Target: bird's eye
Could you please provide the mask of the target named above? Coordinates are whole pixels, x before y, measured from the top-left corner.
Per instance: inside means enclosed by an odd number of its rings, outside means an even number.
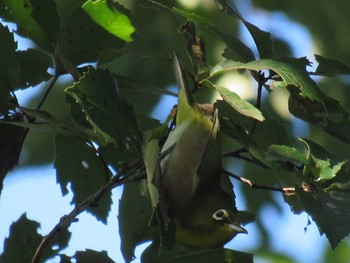
[[[213,213],[212,217],[216,220],[224,220],[224,217],[225,219],[228,215],[228,212],[225,210],[223,209],[221,209]]]

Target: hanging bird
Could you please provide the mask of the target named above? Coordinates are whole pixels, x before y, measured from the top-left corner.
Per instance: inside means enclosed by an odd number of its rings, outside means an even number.
[[[218,111],[210,104],[204,104],[200,105],[196,103],[192,94],[186,84],[182,65],[175,51],[172,56],[172,60],[176,79],[179,90],[175,129],[171,131],[162,149],[163,153],[168,151],[161,162],[162,185],[169,210],[170,216],[174,218],[176,229],[175,236],[178,243],[193,249],[205,249],[221,247],[239,233],[248,233],[245,229],[239,225],[234,199],[220,187],[221,174],[222,172],[220,130]]]

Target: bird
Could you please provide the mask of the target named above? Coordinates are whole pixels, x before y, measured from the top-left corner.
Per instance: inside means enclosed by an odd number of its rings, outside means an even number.
[[[165,153],[160,163],[162,180],[162,186],[170,217],[174,219],[175,225],[175,238],[177,243],[189,249],[211,249],[221,247],[239,233],[247,233],[246,229],[241,226],[238,217],[238,211],[235,204],[234,198],[224,191],[220,184],[222,173],[220,128],[218,110],[211,104],[198,104],[195,100],[193,95],[186,82],[183,66],[176,52],[173,52],[171,58],[178,88],[178,104],[175,119],[175,127],[169,134],[160,152]]]

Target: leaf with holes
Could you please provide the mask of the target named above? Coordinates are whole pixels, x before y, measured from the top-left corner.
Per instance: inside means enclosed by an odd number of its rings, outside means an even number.
[[[76,205],[83,201],[103,187],[108,179],[104,165],[93,147],[82,140],[57,134],[55,140],[55,144],[56,148],[55,153],[55,160],[54,164],[56,169],[56,175],[57,181],[60,185],[63,195],[68,193],[67,185],[70,184],[73,194],[73,198],[72,203]],[[87,211],[94,215],[99,220],[105,223],[107,222],[107,218],[112,202],[110,192],[104,195],[95,207],[90,206]]]
[[[82,78],[71,87],[66,89],[66,93],[73,98],[80,107],[82,112],[86,119],[98,134],[104,137],[106,143],[111,143],[117,145],[119,152],[126,151],[139,157],[139,147],[142,141],[141,134],[132,105],[122,98],[117,91],[116,83],[109,72],[100,70],[89,69]]]
[[[333,249],[335,248],[342,239],[350,233],[350,224],[348,223],[350,215],[350,194],[345,192],[335,191],[324,192],[322,188],[316,187],[314,193],[309,192],[305,192],[300,188],[296,187],[296,191],[301,203],[304,207],[306,212],[310,214],[313,219],[316,223],[319,229],[321,234],[325,233]]]

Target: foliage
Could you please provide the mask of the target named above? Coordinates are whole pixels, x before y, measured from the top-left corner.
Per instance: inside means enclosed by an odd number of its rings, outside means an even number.
[[[0,5],[0,17],[3,22],[15,23],[17,29],[13,30],[0,23],[0,192],[6,174],[17,165],[23,145],[30,149],[30,144],[23,144],[28,134],[37,130],[53,133],[55,138],[54,160],[57,178],[64,196],[70,184],[75,208],[69,215],[65,215],[45,239],[37,233],[38,223],[23,216],[11,226],[10,235],[6,240],[4,253],[0,257],[0,262],[38,262],[59,254],[62,262],[70,262],[71,258],[59,252],[67,245],[70,235],[67,228],[81,212],[87,211],[106,224],[112,204],[110,189],[125,184],[119,208],[119,224],[122,243],[121,252],[126,262],[133,261],[135,248],[147,240],[154,241],[143,254],[143,262],[211,262],[215,259],[224,262],[252,262],[253,255],[229,249],[219,249],[181,254],[172,240],[157,223],[157,214],[153,210],[150,199],[156,193],[145,184],[146,170],[143,160],[156,166],[159,160],[159,149],[172,124],[172,112],[163,124],[148,116],[160,95],[174,95],[163,87],[174,83],[169,57],[174,48],[180,53],[198,100],[208,100],[208,92],[216,93],[222,98],[214,103],[219,112],[221,131],[226,137],[223,156],[245,167],[245,174],[239,175],[226,171],[235,179],[256,188],[280,192],[294,213],[307,212],[318,226],[321,235],[325,233],[333,250],[350,232],[348,221],[350,210],[350,168],[349,164],[350,122],[349,113],[341,97],[333,96],[336,91],[332,84],[323,88],[327,80],[315,81],[314,76],[329,77],[328,81],[340,82],[337,75],[350,74],[350,68],[346,63],[315,54],[318,67],[313,71],[307,58],[294,58],[278,53],[271,35],[246,20],[238,11],[231,1],[221,0],[212,8],[220,19],[216,19],[200,10],[193,12],[156,1],[146,1],[139,7],[132,8],[133,14],[123,6],[110,0],[85,1],[53,0],[1,0]],[[290,120],[280,118],[268,98],[278,89],[285,89],[289,94],[288,105],[289,115],[304,121],[312,132],[300,139],[292,132]],[[220,75],[239,74],[251,80],[257,91],[256,101],[246,101],[230,89],[219,84]],[[19,105],[16,95],[17,91],[36,86],[47,81],[47,89],[36,106]],[[65,94],[65,101],[55,108],[69,112],[68,116],[59,116],[42,108],[47,98],[55,90]],[[78,262],[113,262],[105,253],[88,250],[76,252],[73,258]],[[257,47],[252,48],[240,40],[236,33],[225,30],[222,21],[226,24],[243,23]],[[246,198],[249,208],[257,214],[263,202],[273,202],[270,194],[254,196],[254,189],[249,189],[249,193],[235,198]],[[26,50],[18,50],[14,35],[31,40],[34,46]],[[58,80],[65,75],[71,75],[72,81],[59,90]],[[219,59],[214,58],[215,48],[214,42],[226,46]],[[152,16],[163,20],[165,27],[155,27]],[[260,174],[258,181],[249,173],[253,169]],[[232,185],[228,180],[223,184],[232,191]],[[164,42],[154,48],[155,39]],[[333,140],[339,145],[339,150],[332,145]],[[152,146],[143,142],[152,140]],[[265,257],[278,257],[267,253]],[[51,245],[57,245],[58,249],[53,250]],[[276,179],[269,174],[279,174]],[[159,172],[151,171],[157,177]]]

